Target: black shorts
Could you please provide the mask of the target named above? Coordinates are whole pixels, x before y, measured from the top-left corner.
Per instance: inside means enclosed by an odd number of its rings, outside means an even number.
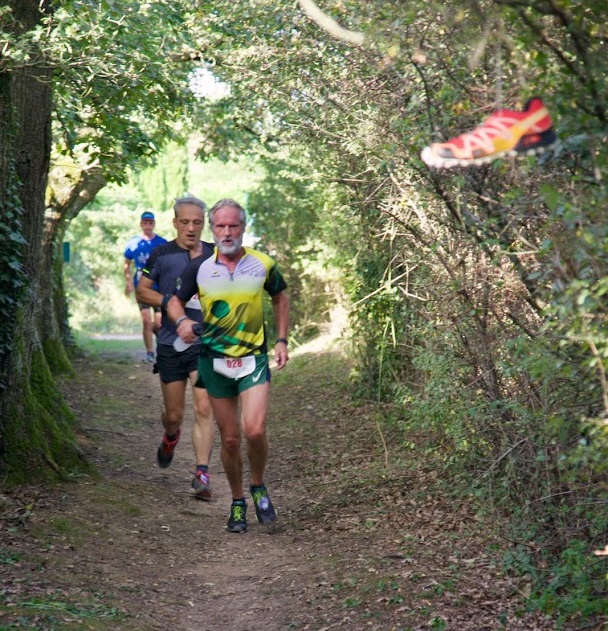
[[[199,354],[200,354],[200,344],[195,344],[182,352],[176,351],[172,345],[158,344],[156,351],[157,353],[154,371],[160,374],[161,381],[166,384],[178,381],[186,381],[189,377],[190,373],[197,370]]]
[[[155,313],[161,313],[162,311],[161,307],[153,307],[150,305],[143,303],[137,302],[138,306],[140,310],[141,311],[152,308]]]

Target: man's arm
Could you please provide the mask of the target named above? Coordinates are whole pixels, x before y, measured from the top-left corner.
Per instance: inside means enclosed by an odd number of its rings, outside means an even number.
[[[185,306],[192,296],[196,294],[198,290],[197,281],[196,279],[198,270],[201,264],[205,260],[200,256],[189,262],[176,281],[176,289],[175,293],[168,302],[166,306],[167,315],[172,322],[177,324],[176,329],[179,336],[185,343],[193,343],[199,337],[193,333],[192,328],[197,322],[186,315]]]
[[[141,276],[136,291],[136,298],[138,302],[149,305],[152,307],[162,307],[164,295],[153,289],[154,281],[146,276]]]
[[[186,301],[182,300],[177,296],[173,294],[167,305],[167,314],[170,320],[175,323],[179,323],[176,328],[178,336],[186,343],[193,343],[198,337],[192,330],[193,326],[197,324],[197,322],[191,319],[186,315],[185,310]]]
[[[132,260],[126,257],[124,258],[123,271],[124,275],[126,284],[125,289],[125,295],[128,297],[132,293],[134,289],[133,278],[131,274],[131,264]]]
[[[289,299],[284,290],[271,297],[277,333],[277,338],[287,340],[289,322]],[[286,342],[277,342],[275,346],[275,360],[278,369],[284,368],[289,358],[287,344]]]

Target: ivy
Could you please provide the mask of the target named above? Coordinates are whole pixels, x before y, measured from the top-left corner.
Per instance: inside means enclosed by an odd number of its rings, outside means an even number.
[[[4,324],[0,329],[0,390],[4,390],[6,386],[6,358],[14,349],[14,332],[20,304],[27,282],[24,270],[24,249],[27,243],[22,233],[22,225],[23,209],[19,199],[17,178],[13,168],[10,172],[9,185],[6,190],[7,198],[0,220],[0,242],[3,246],[0,250],[0,311],[3,315]]]

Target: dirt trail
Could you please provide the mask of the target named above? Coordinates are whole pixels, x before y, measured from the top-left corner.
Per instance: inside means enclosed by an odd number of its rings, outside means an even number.
[[[274,375],[269,426],[271,450],[267,482],[281,519],[271,532],[256,524],[250,505],[250,530],[241,536],[224,532],[231,495],[220,465],[217,438],[211,464],[215,501],[207,504],[191,498],[189,490],[193,469],[190,403],[182,439],[170,469],[158,469],[154,456],[161,436],[159,418],[161,399],[157,378],[139,356],[109,355],[76,360],[77,379],[65,384],[65,393],[83,428],[79,436],[83,449],[98,466],[100,478],[84,477],[51,489],[32,487],[2,491],[0,541],[0,629],[219,631],[366,629],[540,630],[557,628],[548,619],[525,613],[519,596],[528,586],[500,574],[498,559],[487,551],[493,543],[467,504],[453,503],[441,492],[436,473],[397,460],[398,449],[386,454],[375,425],[374,407],[354,407],[348,395],[348,365],[338,353],[315,349],[294,355],[287,369]]]

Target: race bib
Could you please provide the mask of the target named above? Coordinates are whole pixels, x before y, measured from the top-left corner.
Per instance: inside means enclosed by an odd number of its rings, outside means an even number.
[[[222,375],[230,378],[237,379],[244,377],[252,373],[256,366],[256,361],[255,356],[247,356],[239,358],[213,358],[213,367],[214,371]]]

